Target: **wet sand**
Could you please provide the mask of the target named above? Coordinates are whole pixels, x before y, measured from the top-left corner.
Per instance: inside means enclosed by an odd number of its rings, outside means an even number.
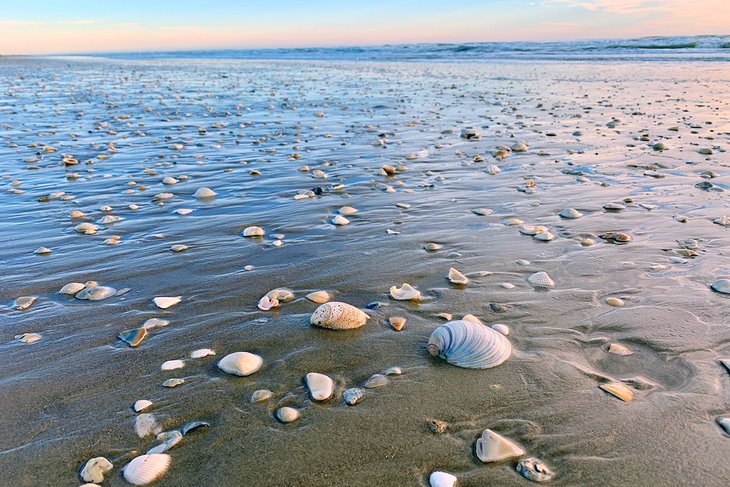
[[[167,431],[194,420],[209,422],[170,450],[171,468],[155,485],[383,486],[428,485],[428,475],[437,469],[457,475],[461,486],[531,485],[515,471],[516,460],[484,465],[474,455],[474,442],[487,427],[512,440],[557,472],[550,485],[726,485],[730,479],[728,437],[715,420],[730,415],[730,376],[718,359],[730,356],[729,297],[709,288],[717,278],[730,278],[730,229],[712,221],[729,214],[730,74],[723,63],[405,63],[164,60],[150,61],[0,58],[0,262],[2,266],[0,323],[0,484],[19,486],[80,486],[79,469],[91,457],[106,456],[115,466],[102,485],[127,486],[119,470],[133,457],[160,443],[153,436],[138,438],[132,406],[139,398],[155,403],[149,411]],[[506,323],[515,352],[505,363],[487,371],[458,368],[425,352],[430,333],[446,321],[438,313],[473,314],[486,324]],[[309,317],[317,306],[303,297],[318,289],[362,309],[374,300],[382,303],[362,329],[332,332],[310,326]],[[263,368],[249,377],[232,377],[215,368],[219,358],[241,350],[263,356]],[[343,404],[341,392],[394,365],[404,370],[353,407]],[[57,293],[66,283],[92,281],[129,292],[100,301],[83,301]],[[323,403],[312,401],[302,379],[309,371],[327,374],[336,381],[335,397]],[[151,318],[169,319],[134,349],[115,337]],[[294,290],[295,300],[266,313],[255,306],[260,297],[278,286]],[[544,243],[500,222],[511,217],[550,228],[556,239]],[[421,303],[393,301],[387,290],[406,281],[423,292]],[[597,387],[618,380],[630,385],[634,400],[625,403]],[[289,425],[275,421],[273,411],[284,405],[299,408],[302,418]],[[526,278],[544,270],[556,281],[552,290],[535,289]],[[328,223],[344,204],[359,209],[346,227]],[[154,296],[182,296],[182,302],[164,311],[154,306]],[[451,285],[446,277],[451,266],[471,277],[467,286]],[[630,243],[618,246],[598,237],[607,232],[629,233]],[[530,148],[495,159],[499,145],[512,146],[521,140]],[[256,389],[271,389],[274,398],[258,405],[248,400]],[[240,231],[254,224],[267,231],[262,239],[243,238]],[[96,235],[80,235],[73,228],[85,221],[100,225]],[[426,425],[430,418],[447,422],[447,432],[433,435]],[[12,309],[19,296],[38,296],[27,310]],[[201,201],[192,195],[201,186],[215,190],[217,197]],[[161,363],[184,358],[185,368],[161,372]],[[191,360],[191,350],[213,348],[217,356]],[[629,347],[632,356],[607,353],[611,342]],[[400,333],[387,324],[391,315],[408,318]],[[581,219],[563,219],[557,214],[567,207],[581,211]],[[14,336],[32,332],[42,334],[35,343],[20,343]],[[459,137],[467,126],[481,131],[480,141]],[[160,385],[174,376],[187,381],[173,390]],[[381,174],[382,165],[402,166],[393,177]],[[106,214],[124,218],[116,223],[98,224]],[[602,209],[611,201],[627,207],[619,212]],[[607,297],[620,297],[624,307],[608,306]],[[74,156],[80,164],[64,166],[63,154]],[[161,204],[154,196],[165,191],[175,195]],[[430,241],[444,246],[434,253],[423,250]],[[112,234],[120,236],[118,245],[103,244]],[[189,246],[185,252],[170,252],[175,243]],[[52,250],[50,255],[33,254],[41,245]],[[315,168],[325,172],[328,179],[313,178]],[[164,186],[166,175],[179,180]]]

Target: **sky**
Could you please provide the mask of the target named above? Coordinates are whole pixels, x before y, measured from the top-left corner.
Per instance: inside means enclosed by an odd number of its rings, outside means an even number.
[[[38,54],[204,49],[345,46],[430,42],[545,41],[624,38],[663,35],[730,34],[730,0],[469,0],[266,0],[0,0],[0,54]]]

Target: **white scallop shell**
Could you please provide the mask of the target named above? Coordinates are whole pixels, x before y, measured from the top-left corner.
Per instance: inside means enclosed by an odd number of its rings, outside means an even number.
[[[263,365],[263,358],[257,355],[247,352],[236,352],[227,355],[218,362],[218,368],[229,374],[240,376],[247,376],[256,372]]]
[[[431,355],[441,357],[450,363],[459,367],[485,369],[497,366],[504,362],[511,354],[512,346],[505,336],[490,328],[470,321],[461,320],[449,322],[436,328],[429,338],[427,349]]]
[[[166,309],[177,304],[181,301],[181,296],[177,296],[175,297],[156,297],[152,300],[156,306],[162,309]]]
[[[149,455],[142,455],[135,458],[128,464],[124,468],[123,476],[126,481],[135,485],[145,485],[154,481],[163,475],[169,467],[171,462],[171,457],[166,454],[151,454]]]
[[[398,300],[419,300],[421,296],[420,292],[409,284],[405,282],[400,289],[395,286],[390,287],[390,294],[393,299]]]
[[[152,402],[148,400],[143,399],[135,402],[133,408],[135,412],[140,412],[148,408],[154,404]]]
[[[549,288],[554,287],[555,283],[546,272],[541,271],[531,275],[528,279],[529,283],[536,287]]]
[[[364,325],[369,317],[367,314],[355,307],[343,302],[328,302],[319,306],[313,313],[310,319],[310,324],[318,326],[333,329],[351,329],[360,327]]]

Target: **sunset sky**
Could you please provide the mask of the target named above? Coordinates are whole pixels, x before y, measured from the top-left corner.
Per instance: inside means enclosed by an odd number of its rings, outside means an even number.
[[[730,0],[474,0],[467,2],[424,0],[272,0],[216,0],[212,2],[197,0],[118,0],[114,1],[68,0],[2,0],[0,11],[0,54],[30,54],[225,48],[304,47],[346,45],[367,45],[393,43],[596,39],[664,35],[730,34]]]

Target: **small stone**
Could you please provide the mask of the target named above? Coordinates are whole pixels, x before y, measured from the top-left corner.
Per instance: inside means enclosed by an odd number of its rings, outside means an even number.
[[[490,325],[491,328],[505,336],[507,336],[510,334],[510,330],[508,326],[504,324],[498,323]]]
[[[358,403],[362,400],[365,394],[364,390],[360,388],[351,388],[343,391],[343,399],[345,403],[349,406],[353,406]]]
[[[250,400],[251,403],[259,403],[264,402],[268,400],[273,396],[273,392],[269,390],[265,389],[260,389],[262,390],[257,390],[252,393]]]
[[[332,379],[326,375],[318,373],[310,372],[305,376],[305,381],[310,393],[311,398],[316,401],[324,401],[332,397],[334,390],[334,383]]]
[[[605,300],[606,304],[616,307],[623,307],[625,303],[624,302],[624,301],[619,298],[615,297],[607,297]]]
[[[475,446],[476,456],[484,463],[497,462],[514,458],[518,458],[525,454],[525,450],[515,444],[492,430],[486,428],[481,436],[476,442],[476,448]]]
[[[436,419],[428,419],[427,422],[428,429],[435,434],[442,434],[447,430],[448,426],[446,422]]]
[[[428,243],[423,246],[426,251],[433,252],[437,251],[443,248],[443,246],[439,244],[435,243]]]
[[[386,385],[390,382],[386,375],[378,374],[374,374],[367,379],[363,385],[363,387],[369,389],[381,387]]]
[[[296,421],[300,416],[300,412],[296,409],[289,407],[283,407],[276,410],[275,415],[276,419],[283,423],[290,423]]]

